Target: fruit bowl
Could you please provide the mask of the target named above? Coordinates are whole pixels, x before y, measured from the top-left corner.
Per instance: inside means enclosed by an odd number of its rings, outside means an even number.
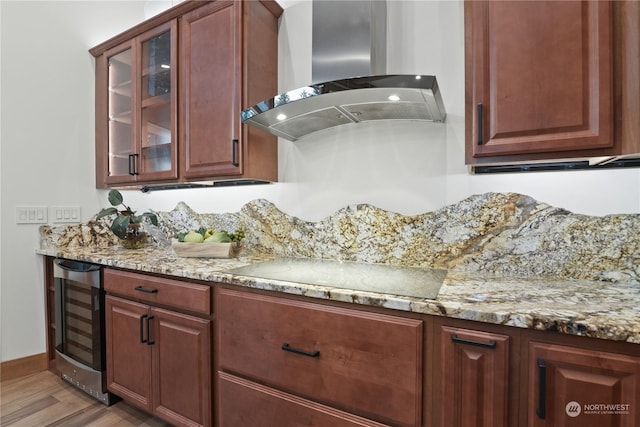
[[[223,243],[204,242],[202,243],[180,242],[176,239],[172,239],[171,247],[177,256],[182,257],[216,258],[231,258],[236,256],[240,247],[239,242]]]

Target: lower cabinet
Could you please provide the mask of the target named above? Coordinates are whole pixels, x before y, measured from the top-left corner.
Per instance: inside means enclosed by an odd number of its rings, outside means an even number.
[[[337,425],[371,425],[422,426],[423,322],[419,320],[226,289],[219,289],[217,294],[219,418],[219,425],[226,427],[257,425],[272,425],[277,419],[278,425],[333,425],[328,420],[336,420]],[[257,410],[267,418],[260,422],[246,418],[257,416],[249,413]],[[301,419],[316,420],[316,424],[305,424]]]
[[[177,426],[212,426],[212,404],[211,381],[212,361],[211,352],[212,320],[206,319],[107,294],[105,301],[105,318],[107,365],[107,388],[130,403]],[[150,292],[150,298],[169,290],[170,283],[162,283],[166,287],[155,288],[145,287],[144,281],[130,281],[132,288],[138,287]],[[105,288],[109,290],[109,273],[105,272]]]
[[[442,326],[440,330],[440,375],[442,404],[440,408],[441,416],[440,427],[508,427],[509,410],[509,336],[472,330]]]
[[[108,389],[123,399],[177,426],[262,427],[316,426],[485,427],[527,426],[532,427],[640,427],[640,345],[581,337],[450,318],[340,305],[217,284],[215,286],[109,268],[104,270]],[[216,315],[215,335],[212,319]]]
[[[538,342],[529,342],[529,426],[534,427],[550,426],[557,427],[573,426],[588,427],[633,427],[640,426],[640,357],[635,357],[599,351]]]

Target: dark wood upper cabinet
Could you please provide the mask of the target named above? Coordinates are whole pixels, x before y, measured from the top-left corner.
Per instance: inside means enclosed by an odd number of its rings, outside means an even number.
[[[240,148],[240,96],[239,85],[241,78],[239,67],[241,62],[240,33],[241,21],[241,3],[229,2],[215,2],[206,7],[194,11],[181,18],[181,46],[182,56],[181,83],[183,94],[181,99],[182,153],[183,176],[188,177],[203,177],[215,175],[242,175],[242,166],[239,159],[242,155]]]
[[[640,153],[640,144],[637,140],[638,125],[626,123],[634,113],[640,112],[638,105],[624,88],[638,92],[638,84],[629,78],[629,73],[638,77],[637,40],[640,10],[633,2],[583,1],[469,1],[465,3],[466,145],[466,164],[493,164],[560,159],[570,159]],[[628,128],[623,136],[620,127],[624,124]],[[637,139],[631,142],[634,133]]]
[[[277,41],[278,19],[283,10],[273,1],[217,1],[186,1],[90,50],[96,58],[96,187],[101,188],[116,185],[132,185],[201,180],[240,180],[277,181],[277,139],[264,131],[244,128],[240,121],[241,110],[275,94],[277,90]]]

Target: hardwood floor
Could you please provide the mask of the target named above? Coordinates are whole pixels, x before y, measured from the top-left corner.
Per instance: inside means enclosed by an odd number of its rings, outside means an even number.
[[[43,371],[38,373],[14,379],[4,381],[0,383],[0,427],[27,427],[80,427],[91,426],[96,427],[117,426],[121,427],[132,426],[142,426],[157,427],[170,425],[139,410],[121,401],[108,407],[68,384],[49,371]]]

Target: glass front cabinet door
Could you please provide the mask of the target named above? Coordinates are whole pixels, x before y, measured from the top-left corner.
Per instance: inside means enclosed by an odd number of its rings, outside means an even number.
[[[177,152],[176,129],[177,82],[176,57],[177,38],[176,21],[171,21],[106,52],[107,78],[108,87],[106,101],[107,120],[105,152],[107,172],[105,184],[113,184],[177,179]]]

